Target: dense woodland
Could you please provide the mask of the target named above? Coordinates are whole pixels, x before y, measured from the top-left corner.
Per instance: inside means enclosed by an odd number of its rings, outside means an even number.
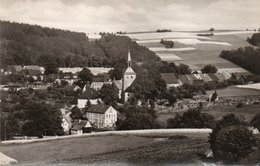
[[[260,49],[258,48],[249,47],[245,47],[243,48],[239,48],[236,50],[223,50],[220,55],[220,57],[224,58],[236,64],[241,67],[246,69],[253,73],[253,74],[260,75]]]
[[[260,46],[260,33],[256,33],[252,35],[252,37],[247,39],[249,43],[250,43],[255,46]]]
[[[122,62],[126,60],[127,52],[130,48],[132,57],[136,62],[147,61],[156,61],[161,60],[153,52],[144,47],[138,45],[129,38],[125,36],[117,36],[114,34],[104,34],[103,37],[95,42],[89,42],[88,38],[85,33],[72,32],[58,29],[48,28],[35,25],[23,24],[11,22],[0,21],[1,30],[0,37],[1,53],[0,51],[1,59],[1,67],[3,68],[10,64],[25,65],[30,65],[34,64],[41,65],[45,67],[53,66],[60,67],[91,66],[95,67],[104,66],[114,67],[118,62]]]

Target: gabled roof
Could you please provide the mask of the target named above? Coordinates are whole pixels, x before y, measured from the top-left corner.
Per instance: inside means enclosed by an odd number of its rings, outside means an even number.
[[[110,77],[109,76],[104,74],[105,75],[100,75],[94,76],[92,83],[93,82],[109,82],[110,81]]]
[[[207,74],[199,74],[200,76],[204,81],[204,82],[208,82],[212,81],[211,77]]]
[[[136,74],[132,68],[130,67],[128,67],[125,72],[124,74]]]
[[[89,108],[85,109],[85,114],[86,112],[93,113],[103,114],[110,108],[108,107],[112,107],[112,106],[100,104],[96,105],[91,105]]]
[[[189,79],[191,78],[189,78],[185,75],[180,75],[179,78],[183,85],[184,84],[192,84],[192,80]]]
[[[85,127],[91,127],[90,123],[86,120],[77,120],[72,123],[72,128],[70,129],[75,130],[80,130]]]
[[[41,70],[40,66],[36,65],[30,65],[28,66],[24,66],[24,69],[32,70],[36,70],[41,71]]]
[[[177,78],[176,77],[174,73],[161,73],[162,79],[165,80],[166,84],[178,84]]]
[[[6,69],[6,72],[13,72],[11,73],[20,72],[22,70],[22,66],[20,65],[8,65]]]
[[[211,73],[208,74],[212,80],[213,81],[219,81],[219,78],[215,75],[217,74]]]
[[[77,98],[82,99],[98,99],[99,98],[99,94],[96,90],[92,88],[86,87],[84,92]]]
[[[222,81],[226,80],[226,76],[224,74],[220,73],[216,74],[215,73],[216,77],[220,80],[218,81],[224,82]]]
[[[24,69],[20,72],[22,72],[27,75],[27,74],[33,76],[37,76],[42,75],[41,71],[37,70],[25,69]]]
[[[120,80],[115,80],[113,81],[116,86],[119,90],[122,90],[122,79]]]

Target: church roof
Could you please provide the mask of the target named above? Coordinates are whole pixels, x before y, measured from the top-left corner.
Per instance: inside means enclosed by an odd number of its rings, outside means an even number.
[[[128,62],[132,61],[131,60],[130,50],[129,52],[128,50]]]
[[[132,68],[130,67],[128,67],[125,72],[125,74],[136,74]]]

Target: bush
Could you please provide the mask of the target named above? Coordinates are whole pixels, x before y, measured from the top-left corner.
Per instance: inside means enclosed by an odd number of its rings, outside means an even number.
[[[256,128],[260,131],[260,113],[259,113],[251,120],[250,124]]]
[[[252,132],[248,130],[248,128],[244,126],[230,126],[220,130],[217,134],[216,137],[214,156],[215,158],[222,159],[223,161],[231,163],[239,160],[247,156],[252,150],[252,148],[255,144],[255,140],[254,140]]]
[[[217,141],[218,133],[223,129],[232,126],[236,126],[247,127],[247,123],[245,122],[244,122],[243,118],[239,118],[237,117],[233,114],[229,114],[225,116],[221,119],[222,120],[217,121],[216,125],[211,134],[209,140],[210,146],[214,155],[218,156],[218,152],[219,153],[216,141]]]
[[[215,124],[214,117],[211,115],[205,113],[201,113],[200,110],[196,109],[191,109],[186,112],[183,113],[183,115],[178,114],[174,117],[176,118],[169,118],[167,121],[167,128],[213,128]]]

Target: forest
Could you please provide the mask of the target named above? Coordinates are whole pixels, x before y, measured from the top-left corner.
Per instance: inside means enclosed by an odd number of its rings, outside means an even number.
[[[48,67],[52,66],[59,67],[83,67],[81,66],[97,67],[101,66],[114,67],[117,63],[125,61],[128,50],[130,49],[133,60],[137,62],[146,61],[160,61],[160,58],[147,48],[138,45],[129,38],[125,36],[120,36],[113,34],[103,34],[101,39],[94,42],[89,42],[88,38],[85,33],[73,32],[67,30],[63,30],[20,23],[5,21],[0,21],[1,30],[0,33],[0,55],[1,63],[0,61],[1,68],[5,68],[8,65],[40,65],[44,67]]]
[[[249,47],[245,47],[243,48],[239,48],[236,50],[223,50],[220,55],[220,57],[224,58],[236,64],[241,67],[246,69],[252,73],[256,75],[260,75],[260,49],[258,48]]]

